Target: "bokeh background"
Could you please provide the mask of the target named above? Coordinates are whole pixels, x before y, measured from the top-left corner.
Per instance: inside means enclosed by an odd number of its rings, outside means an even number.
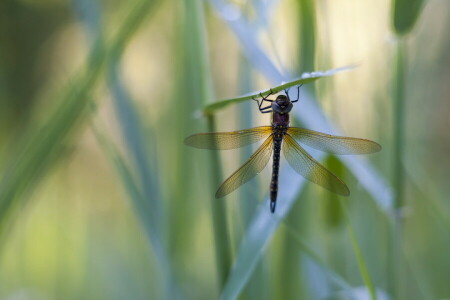
[[[450,157],[450,55],[450,2],[443,0],[414,1],[298,0],[233,1],[167,0],[99,1],[95,0],[3,0],[0,7],[0,299],[262,299],[450,299]],[[264,90],[307,72],[329,69],[356,64],[355,69],[324,78],[303,87],[293,111],[293,125],[374,140],[384,146],[382,152],[364,157],[336,157],[310,152],[346,181],[352,193],[348,198],[339,197],[301,179],[283,162],[281,192],[276,215],[270,214],[267,199],[270,169],[224,199],[214,199],[215,190],[256,148],[217,152],[187,148],[182,139],[195,132],[235,130],[270,124],[269,116],[261,116],[253,103],[236,104],[205,117],[201,112],[206,104],[254,91]]]

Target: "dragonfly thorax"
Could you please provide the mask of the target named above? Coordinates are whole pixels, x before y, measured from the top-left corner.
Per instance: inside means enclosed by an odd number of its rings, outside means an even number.
[[[273,112],[279,113],[282,114],[289,113],[294,105],[292,103],[287,96],[283,95],[279,95],[273,103],[272,101],[272,108]]]

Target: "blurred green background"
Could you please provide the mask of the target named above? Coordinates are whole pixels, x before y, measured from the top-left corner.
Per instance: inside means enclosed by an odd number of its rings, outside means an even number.
[[[211,0],[143,0],[121,1],[75,0],[2,0],[0,10],[0,299],[450,299],[450,184],[450,84],[450,2],[441,0],[415,1]],[[383,146],[382,152],[364,157],[333,157],[311,152],[348,183],[352,196],[343,199],[299,178],[282,162],[281,193],[276,215],[270,214],[267,197],[270,169],[224,199],[213,199],[218,185],[251,154],[254,147],[218,152],[188,148],[182,142],[187,135],[211,130],[228,131],[270,124],[270,116],[258,114],[255,103],[236,104],[207,117],[201,115],[202,107],[215,101],[274,86],[307,72],[357,64],[358,68],[305,85],[293,110],[295,126],[375,140]]]

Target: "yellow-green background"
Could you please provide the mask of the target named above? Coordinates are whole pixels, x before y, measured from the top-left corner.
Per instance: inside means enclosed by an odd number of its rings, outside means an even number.
[[[341,1],[285,0],[249,1],[152,0],[112,1],[84,0],[2,0],[0,8],[0,299],[219,299],[450,299],[450,156],[450,84],[450,2],[441,0],[416,1]],[[213,199],[218,184],[251,154],[252,147],[215,154],[183,146],[184,137],[209,129],[213,120],[218,132],[270,124],[269,115],[260,116],[254,103],[236,104],[214,114],[209,120],[201,115],[201,107],[215,101],[278,85],[274,69],[288,81],[305,72],[330,69],[347,65],[359,66],[353,70],[326,77],[302,88],[303,96],[312,98],[337,133],[376,140],[384,147],[380,153],[364,157],[371,167],[371,173],[351,172],[337,157],[321,157],[329,168],[348,183],[352,196],[342,199],[310,183],[300,185],[298,177],[280,183],[280,189],[293,192],[290,199],[279,198],[278,215],[268,214],[267,198],[269,170],[224,199]],[[324,121],[315,118],[306,125],[312,129],[320,129]],[[296,201],[285,217],[279,206]],[[295,117],[293,123],[300,127],[304,120]],[[380,206],[380,199],[389,199],[388,206]],[[293,111],[303,110],[301,99]],[[282,164],[282,173],[291,167]]]

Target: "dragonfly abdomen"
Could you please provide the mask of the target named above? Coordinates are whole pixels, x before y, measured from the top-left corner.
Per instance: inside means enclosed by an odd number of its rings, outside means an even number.
[[[277,196],[278,188],[278,180],[280,160],[281,147],[283,138],[284,132],[277,132],[277,130],[275,130],[274,135],[273,147],[274,147],[273,157],[272,178],[270,188],[270,201],[271,199],[270,206],[271,212],[274,213],[276,205]]]

